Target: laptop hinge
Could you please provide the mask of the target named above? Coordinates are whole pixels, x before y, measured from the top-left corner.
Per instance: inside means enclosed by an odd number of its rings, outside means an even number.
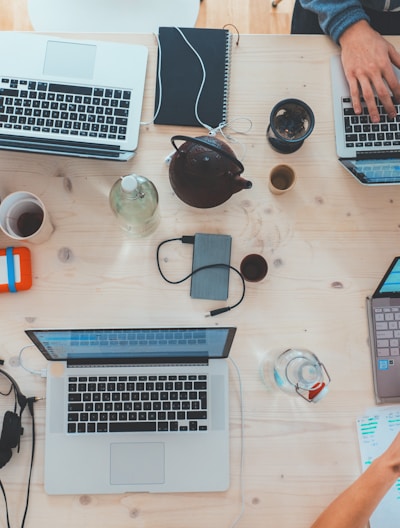
[[[400,159],[400,151],[394,150],[378,150],[376,151],[356,151],[357,160],[383,159],[389,159],[391,158]]]
[[[102,359],[100,364],[98,358],[91,360],[87,358],[67,360],[67,367],[108,367],[113,366],[117,367],[126,366],[138,367],[159,366],[203,366],[209,363],[209,358],[197,358],[189,361],[188,358],[173,358],[170,357],[166,358],[153,358],[149,359],[141,358],[135,361],[131,358],[118,358],[117,363],[115,358],[106,358]]]
[[[29,151],[31,152],[64,155],[113,159],[120,160],[126,160],[133,156],[134,152],[121,151],[120,147],[111,145],[104,145],[89,143],[80,143],[71,141],[51,140],[52,141],[36,138],[18,137],[7,135],[0,135],[0,148],[7,150]]]

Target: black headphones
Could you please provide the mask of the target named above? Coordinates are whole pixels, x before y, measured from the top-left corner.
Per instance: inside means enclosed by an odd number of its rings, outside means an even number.
[[[14,411],[6,411],[4,417],[0,439],[0,469],[8,463],[12,455],[12,449],[18,447],[18,452],[20,445],[20,438],[23,433],[23,429],[21,423],[22,414],[26,406],[28,399],[21,391],[16,381],[6,372],[0,369],[0,373],[6,377],[10,381],[11,385],[9,392],[3,395],[9,395],[13,390],[15,399],[14,407]],[[3,360],[0,360],[0,365],[4,364]],[[17,411],[19,406],[19,414]]]
[[[26,397],[21,391],[17,382],[5,371],[0,368],[0,373],[10,381],[11,386],[8,392],[4,393],[0,393],[0,395],[7,396],[14,392],[14,407],[13,411],[6,411],[3,421],[2,429],[0,437],[0,470],[8,463],[12,456],[12,449],[18,447],[18,452],[20,445],[20,439],[23,433],[23,428],[21,422],[23,412],[27,406],[32,419],[32,443],[30,467],[27,488],[25,507],[21,524],[21,528],[24,527],[29,504],[30,487],[34,456],[35,446],[35,436],[34,403],[41,398],[31,397]],[[6,493],[2,482],[0,478],[0,488],[5,501],[7,528],[11,528]],[[0,359],[0,365],[4,365],[4,361]]]

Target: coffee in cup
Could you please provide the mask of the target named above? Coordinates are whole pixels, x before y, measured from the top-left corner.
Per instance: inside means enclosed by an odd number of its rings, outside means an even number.
[[[268,265],[265,259],[261,255],[257,254],[250,254],[243,258],[240,267],[240,271],[244,279],[249,282],[258,282],[262,280],[266,275],[268,270]]]
[[[8,236],[16,240],[22,240],[37,243],[41,243],[48,239],[54,229],[43,203],[40,198],[29,192],[19,191],[10,194],[3,199],[0,204],[0,226],[3,232]]]
[[[288,191],[294,187],[296,179],[295,172],[291,167],[287,165],[282,164],[274,167],[271,171],[269,177],[269,188],[272,193],[277,194],[281,194]]]

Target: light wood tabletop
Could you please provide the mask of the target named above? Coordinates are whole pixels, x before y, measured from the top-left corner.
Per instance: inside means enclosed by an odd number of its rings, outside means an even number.
[[[13,191],[26,190],[38,194],[46,206],[56,229],[49,240],[39,245],[26,244],[32,252],[33,285],[30,291],[1,295],[0,350],[7,372],[15,377],[26,396],[45,396],[45,379],[27,372],[19,364],[19,351],[30,343],[23,330],[38,327],[112,327],[234,325],[238,328],[231,355],[239,369],[243,396],[243,447],[241,437],[240,385],[236,370],[231,364],[230,389],[230,420],[231,486],[223,493],[48,496],[43,489],[45,400],[36,403],[37,437],[27,528],[108,527],[184,528],[231,527],[241,511],[241,486],[244,494],[244,512],[237,526],[296,528],[308,527],[321,510],[347,485],[359,475],[361,468],[355,419],[374,403],[365,302],[397,252],[400,230],[400,187],[369,188],[361,185],[339,165],[335,152],[329,59],[339,49],[324,36],[242,35],[238,46],[233,46],[229,98],[229,122],[242,133],[230,131],[235,142],[229,143],[245,166],[243,176],[253,182],[253,188],[233,195],[226,203],[212,209],[195,209],[180,201],[171,190],[165,158],[173,149],[169,138],[175,134],[206,135],[206,130],[152,125],[143,125],[136,157],[125,163],[0,151],[0,198]],[[165,283],[158,274],[155,258],[156,246],[161,240],[200,232],[232,235],[232,264],[237,267],[247,253],[262,253],[269,265],[268,275],[261,283],[248,283],[244,302],[237,308],[219,317],[204,319],[208,310],[220,307],[222,302],[190,299],[188,282],[176,286]],[[293,346],[306,347],[318,355],[332,378],[328,395],[316,405],[286,394],[259,379],[260,362],[269,361],[275,352]],[[117,178],[133,172],[150,178],[159,190],[161,222],[156,232],[147,238],[132,241],[119,229],[108,205],[108,192]],[[316,117],[315,129],[298,152],[284,156],[272,150],[265,137],[270,111],[277,101],[294,96],[310,105]],[[21,449],[0,473],[7,494],[12,527],[20,526],[25,499],[31,447],[30,417],[24,413]],[[153,116],[157,46],[152,35],[96,35],[103,39],[145,44],[150,49],[142,121],[149,122]],[[166,246],[161,256],[165,272],[173,279],[190,272],[192,247],[177,243]],[[296,186],[285,195],[272,195],[268,189],[268,174],[279,163],[290,164],[297,176]],[[37,349],[29,348],[22,353],[25,367],[40,369],[46,367]],[[228,303],[232,304],[241,293],[241,285],[232,274]],[[0,421],[6,409],[12,408],[12,398],[0,398]],[[10,239],[0,233],[0,247],[10,246]],[[0,508],[0,526],[6,526],[3,504]],[[0,378],[0,390],[4,393],[9,385]],[[400,47],[400,38],[389,39]],[[241,446],[244,454],[241,477]]]

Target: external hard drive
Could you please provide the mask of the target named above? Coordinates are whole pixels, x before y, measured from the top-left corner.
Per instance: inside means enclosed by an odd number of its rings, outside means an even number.
[[[193,271],[207,265],[218,264],[230,265],[231,251],[231,236],[227,235],[197,233],[194,238],[193,261]],[[190,294],[192,298],[216,300],[225,300],[228,298],[229,282],[229,267],[216,267],[218,266],[199,271],[193,274],[191,280],[191,287]]]

